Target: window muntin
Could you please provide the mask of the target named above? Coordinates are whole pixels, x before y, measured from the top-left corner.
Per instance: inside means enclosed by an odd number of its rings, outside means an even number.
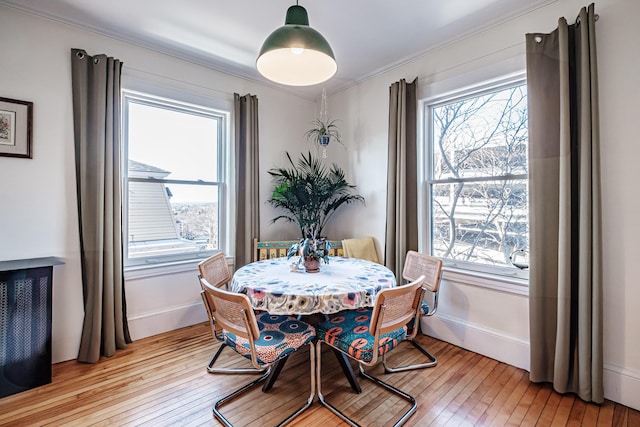
[[[527,162],[528,140],[526,84],[523,80],[475,93],[470,91],[429,103],[426,108],[429,143],[427,149],[427,198],[430,229],[428,243],[432,254],[443,258],[447,264],[467,269],[513,275],[513,268],[509,258],[516,250],[528,251],[528,167]]]
[[[127,158],[125,162],[126,190],[124,197],[127,264],[160,263],[208,256],[215,250],[220,250],[220,225],[224,204],[223,157],[228,114],[209,108],[196,106],[139,93],[125,92],[124,97],[124,138]]]

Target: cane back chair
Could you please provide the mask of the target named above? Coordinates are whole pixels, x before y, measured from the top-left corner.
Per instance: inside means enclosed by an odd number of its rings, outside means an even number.
[[[228,285],[231,279],[231,274],[223,252],[219,252],[199,263],[199,279],[204,279],[210,284],[218,288],[222,288],[228,290]],[[207,366],[207,372],[215,374],[261,374],[265,372],[263,369],[257,370],[253,367],[249,368],[216,368],[214,365],[227,345],[223,340]],[[215,337],[215,326],[212,319],[209,315],[210,325],[213,333]],[[200,282],[202,290],[202,283]]]
[[[425,293],[430,292],[433,296],[433,306],[429,307],[428,302],[422,301],[420,314],[423,316],[431,316],[436,313],[438,306],[438,300],[442,268],[442,259],[410,250],[407,253],[405,260],[402,277],[407,282],[413,281],[420,276],[424,276],[423,285],[423,299]],[[410,330],[405,339],[409,342],[425,356],[428,358],[428,362],[396,367],[391,367],[385,357],[383,357],[383,365],[386,373],[406,371],[416,369],[430,368],[437,365],[437,358],[414,339],[419,329],[417,326],[414,330]]]
[[[219,409],[268,378],[272,366],[279,360],[290,355],[305,345],[310,344],[310,363],[311,391],[306,403],[285,418],[278,426],[286,424],[312,405],[315,395],[315,379],[313,369],[315,365],[315,350],[313,341],[316,335],[314,327],[292,316],[274,315],[264,312],[256,314],[252,308],[249,299],[246,295],[230,292],[212,285],[206,279],[201,278],[202,289],[201,293],[204,304],[214,329],[214,336],[239,354],[250,360],[256,370],[265,370],[264,374],[255,380],[239,388],[216,401],[213,407],[214,416],[224,425],[232,427],[232,425]]]
[[[321,391],[321,343],[324,343],[358,362],[360,375],[408,402],[411,406],[393,426],[400,426],[416,411],[417,405],[414,397],[371,375],[365,371],[364,366],[373,366],[386,354],[394,349],[407,335],[407,323],[416,329],[421,302],[423,277],[419,277],[409,284],[383,290],[378,293],[373,308],[363,308],[340,312],[329,316],[329,320],[321,323],[316,327],[318,339],[316,346],[316,371],[319,401],[342,419],[354,426],[359,425],[334,405],[326,401]]]

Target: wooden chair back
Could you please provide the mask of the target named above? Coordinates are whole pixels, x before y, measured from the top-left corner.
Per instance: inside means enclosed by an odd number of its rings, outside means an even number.
[[[266,241],[258,241],[258,239],[254,238],[254,249],[253,253],[254,257],[253,261],[258,261],[268,259],[286,257],[289,249],[294,243],[298,243],[298,240]],[[329,240],[331,247],[329,252],[329,256],[344,256],[344,253],[342,241]]]

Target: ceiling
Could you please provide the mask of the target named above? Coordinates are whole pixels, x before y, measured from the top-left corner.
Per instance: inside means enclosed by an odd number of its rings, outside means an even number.
[[[287,8],[295,3],[289,0],[63,0],[0,0],[2,3],[191,61],[211,68],[275,86],[297,95],[318,100],[323,85],[329,93],[340,90],[413,59],[433,49],[557,0],[325,0],[321,1],[301,0],[299,4],[307,9],[311,26],[323,34],[332,47],[338,64],[338,70],[335,76],[324,84],[306,87],[288,87],[269,82],[257,73],[255,66],[256,57],[265,38],[274,30],[283,25]]]

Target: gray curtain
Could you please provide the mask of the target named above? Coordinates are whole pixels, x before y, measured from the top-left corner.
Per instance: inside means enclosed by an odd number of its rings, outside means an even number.
[[[387,182],[386,225],[385,242],[385,255],[384,264],[397,275],[401,275],[407,250],[418,250],[417,184],[417,78],[410,84],[403,79],[390,86]]]
[[[558,28],[550,34],[526,34],[529,112],[530,260],[530,322],[531,380],[535,382],[551,382],[557,392],[576,392],[584,401],[603,402],[603,388],[601,206],[597,78],[594,5],[582,9],[575,24],[569,26],[564,18],[559,19]]]
[[[85,312],[78,361],[96,363],[101,355],[110,356],[131,342],[127,324],[123,273],[121,196],[122,192],[120,131],[120,82],[122,62],[106,55],[88,56],[84,50],[71,49],[73,110],[76,176],[84,308]]]
[[[253,238],[259,238],[260,211],[259,198],[259,138],[258,115],[258,98],[254,95],[240,96],[237,92],[234,96],[235,137],[235,179],[237,200],[236,211],[235,267],[236,269],[252,261],[253,243]]]

